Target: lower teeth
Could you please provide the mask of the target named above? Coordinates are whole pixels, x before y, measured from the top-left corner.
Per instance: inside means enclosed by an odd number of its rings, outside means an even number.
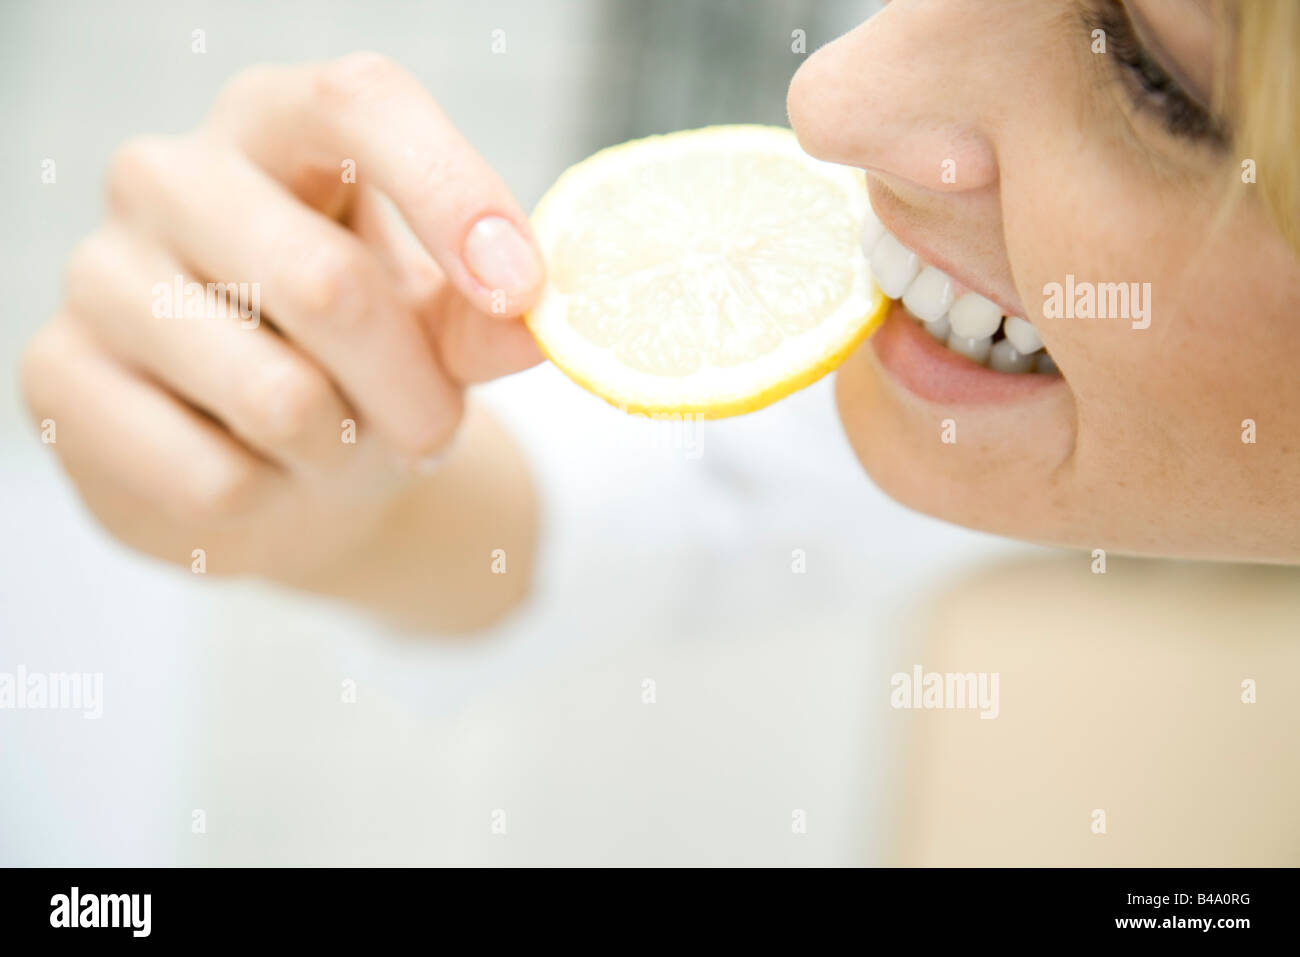
[[[921,325],[925,331],[952,351],[994,371],[1012,374],[1038,373],[1043,374],[1057,374],[1058,370],[1050,355],[1041,346],[1030,352],[1020,352],[1006,333],[1005,328],[1010,319],[1004,316],[997,329],[992,335],[976,338],[959,336],[953,329],[946,314],[932,321],[921,320],[904,306],[909,316]]]
[[[989,367],[996,371],[1010,373],[1023,373],[1032,371],[1035,367],[1036,361],[1036,355],[1032,353],[1028,354],[1023,354],[1017,351],[1011,341],[1004,338],[992,346],[989,359]]]

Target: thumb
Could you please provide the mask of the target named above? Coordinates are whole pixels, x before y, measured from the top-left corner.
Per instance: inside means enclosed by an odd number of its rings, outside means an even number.
[[[447,286],[430,320],[432,332],[442,366],[452,380],[462,385],[486,381],[526,369],[538,363],[543,357],[536,341],[521,319],[485,314],[451,286]]]

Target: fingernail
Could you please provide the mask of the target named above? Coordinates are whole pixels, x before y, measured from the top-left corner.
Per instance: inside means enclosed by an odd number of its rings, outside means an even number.
[[[497,289],[516,295],[531,291],[540,281],[542,276],[542,264],[531,243],[524,238],[511,222],[501,217],[491,216],[482,219],[471,229],[465,241],[464,259],[468,267],[478,280],[491,289]]]

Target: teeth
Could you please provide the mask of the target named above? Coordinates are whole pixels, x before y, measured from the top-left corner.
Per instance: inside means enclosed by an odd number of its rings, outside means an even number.
[[[993,344],[989,354],[989,368],[999,372],[1014,373],[1022,373],[1029,372],[1035,365],[1035,355],[1020,352],[1008,337]]]
[[[1025,354],[1032,353],[1042,348],[1043,343],[1036,329],[1023,318],[1015,317],[1008,317],[1005,321],[1003,328],[1006,338],[1012,342],[1018,352]]]
[[[869,256],[879,239],[885,234],[886,229],[869,207],[863,222],[861,232],[862,247],[865,255]]]
[[[946,342],[950,333],[950,324],[947,316],[942,316],[936,320],[923,323],[923,328],[934,338],[942,342]]]
[[[984,364],[990,353],[992,343],[991,336],[977,337],[964,337],[953,331],[949,336],[946,343],[947,348],[969,358],[979,364]]]
[[[901,301],[908,312],[919,320],[926,332],[949,349],[997,372],[1019,374],[1034,372],[1054,375],[1057,371],[1056,364],[1043,348],[1041,338],[1032,324],[1020,317],[1004,317],[1002,307],[977,293],[968,292],[956,298],[954,280],[940,269],[923,263],[917,255],[897,240],[880,222],[873,212],[869,211],[861,227],[862,247],[870,262],[877,285],[888,298]]]
[[[916,254],[904,246],[890,234],[886,233],[881,236],[873,247],[870,258],[873,273],[877,283],[886,296],[892,299],[899,299],[920,270],[920,261]]]
[[[925,322],[931,322],[942,318],[949,312],[954,300],[952,280],[943,272],[932,266],[926,266],[910,284],[903,293],[902,300],[907,309],[914,315]]]
[[[980,338],[992,336],[999,328],[1002,318],[1001,308],[979,294],[973,293],[966,293],[953,304],[949,314],[950,323],[954,334],[967,338]]]

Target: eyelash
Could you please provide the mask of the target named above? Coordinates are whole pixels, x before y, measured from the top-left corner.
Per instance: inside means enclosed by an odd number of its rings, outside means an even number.
[[[1084,21],[1090,36],[1094,30],[1102,30],[1106,39],[1107,51],[1113,55],[1114,68],[1122,74],[1121,78],[1136,108],[1154,113],[1171,135],[1220,148],[1227,144],[1226,132],[1218,120],[1184,91],[1168,73],[1144,48],[1122,4],[1116,0],[1089,0],[1091,6],[1084,14]]]

